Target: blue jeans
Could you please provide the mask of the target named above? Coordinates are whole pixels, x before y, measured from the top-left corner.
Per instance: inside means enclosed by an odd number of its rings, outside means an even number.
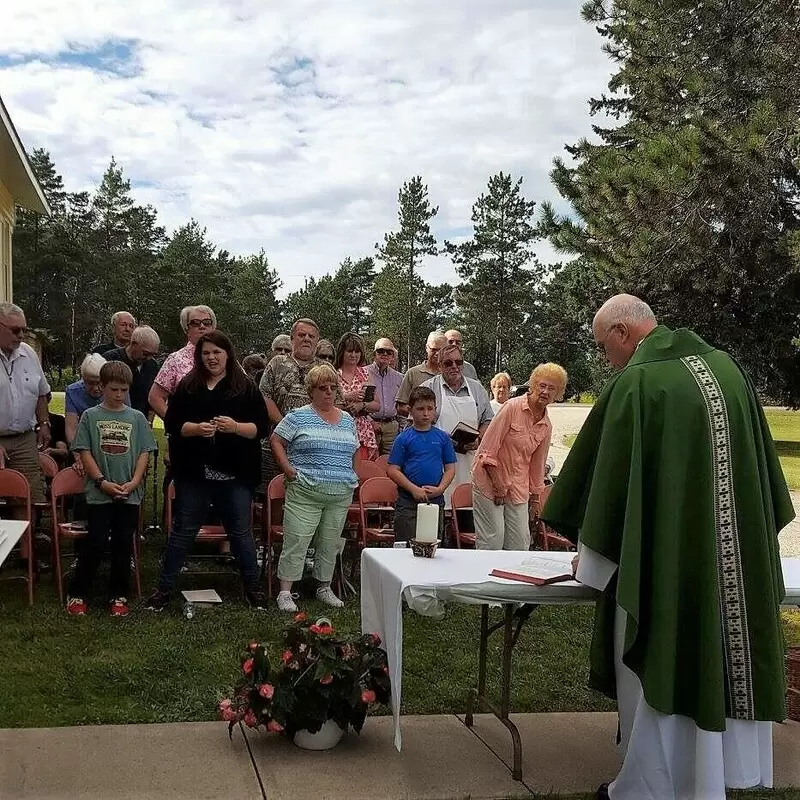
[[[173,525],[168,538],[166,555],[159,579],[158,590],[168,593],[174,589],[176,581],[184,564],[188,549],[195,539],[201,526],[206,523],[211,504],[229,539],[246,591],[259,591],[260,587],[255,545],[251,529],[251,506],[253,498],[253,490],[237,481],[197,481],[175,480],[176,497],[173,506]]]

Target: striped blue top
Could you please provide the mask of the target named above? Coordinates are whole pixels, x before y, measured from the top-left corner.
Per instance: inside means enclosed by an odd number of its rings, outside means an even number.
[[[341,412],[341,418],[337,424],[325,422],[311,405],[305,405],[287,414],[276,426],[274,433],[286,442],[288,460],[298,473],[297,481],[302,485],[312,486],[320,491],[339,494],[345,489],[350,491],[359,484],[353,465],[353,457],[359,445],[354,419],[345,412]]]

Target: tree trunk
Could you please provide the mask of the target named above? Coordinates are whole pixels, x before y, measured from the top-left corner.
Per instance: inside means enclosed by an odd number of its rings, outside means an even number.
[[[407,350],[407,370],[411,364],[412,331],[413,323],[414,297],[413,292],[414,262],[414,237],[412,236],[410,249],[409,268],[408,291],[409,291],[408,306],[407,333],[407,340],[406,344]]]

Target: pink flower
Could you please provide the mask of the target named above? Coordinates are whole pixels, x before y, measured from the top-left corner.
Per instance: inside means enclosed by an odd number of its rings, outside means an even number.
[[[370,634],[370,639],[371,643],[375,646],[379,646],[381,643],[381,639],[379,635],[375,633],[371,633],[373,634]]]
[[[295,623],[304,622],[307,618],[307,613],[305,612],[300,612],[295,615],[293,619]]]
[[[233,722],[237,721],[238,717],[237,713],[231,708],[225,708],[221,710],[221,716],[224,721],[229,722]]]
[[[320,683],[326,685],[332,683],[333,679],[333,675],[331,674],[327,674],[320,678]]]
[[[259,643],[255,641],[254,641],[249,644],[249,645],[248,649],[252,652],[253,652],[259,647]]]
[[[265,683],[260,686],[259,691],[260,696],[268,700],[273,698],[274,692],[274,686]]]
[[[254,661],[252,658],[248,658],[243,662],[242,667],[244,675],[249,675],[252,673],[254,665]]]
[[[247,726],[252,728],[256,727],[257,723],[257,719],[254,713],[250,709],[245,714],[243,720]]]
[[[227,709],[231,709],[231,699],[226,698],[219,701],[218,707],[221,712]]]
[[[362,702],[368,705],[376,701],[376,693],[372,690],[363,690],[361,697]]]
[[[293,653],[289,650],[285,650],[282,655],[282,660],[284,664],[288,664],[293,658]]]
[[[270,720],[266,727],[268,731],[280,733],[284,730],[283,726],[275,720]]]
[[[311,625],[309,629],[312,633],[320,635],[328,635],[333,633],[333,627],[326,623],[319,625],[315,624]]]

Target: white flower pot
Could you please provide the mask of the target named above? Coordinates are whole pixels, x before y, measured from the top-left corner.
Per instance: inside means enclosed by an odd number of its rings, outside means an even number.
[[[319,731],[315,733],[311,733],[307,730],[300,730],[295,733],[294,738],[294,744],[302,749],[319,751],[331,749],[337,745],[344,736],[345,732],[334,720],[329,719],[323,725]]]

